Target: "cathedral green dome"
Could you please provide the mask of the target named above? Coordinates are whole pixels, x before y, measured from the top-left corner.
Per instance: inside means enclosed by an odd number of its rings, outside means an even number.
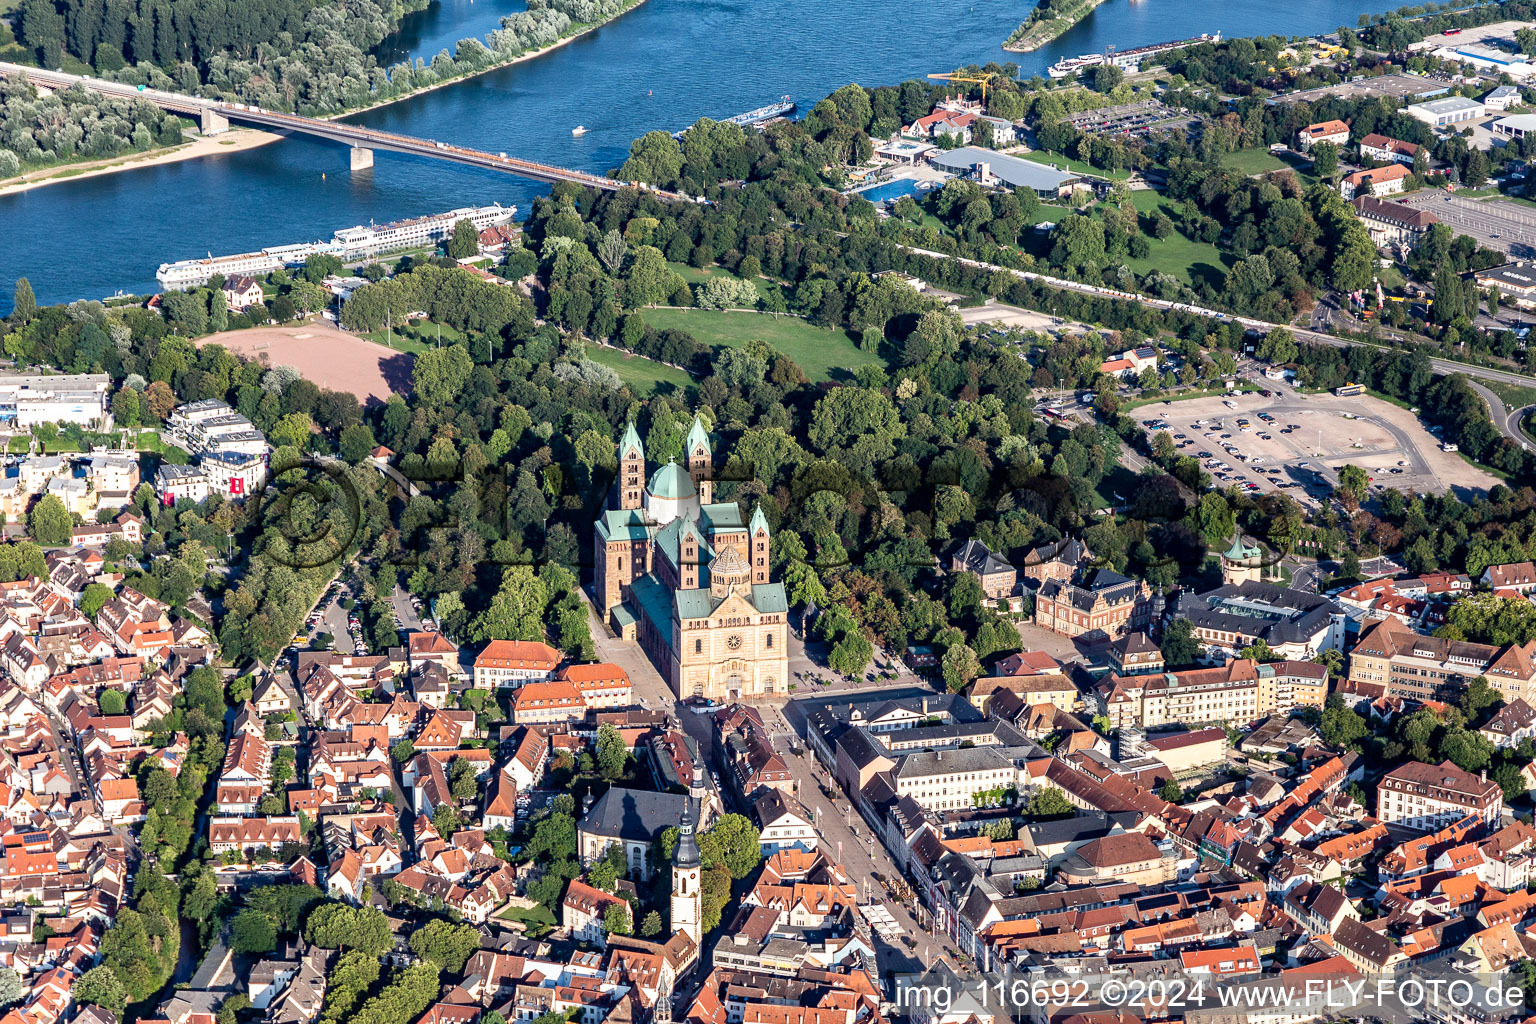
[[[675,462],[670,462],[665,466],[660,468],[653,474],[648,487],[649,493],[654,497],[667,500],[681,500],[690,497],[695,493],[692,479],[686,470]]]

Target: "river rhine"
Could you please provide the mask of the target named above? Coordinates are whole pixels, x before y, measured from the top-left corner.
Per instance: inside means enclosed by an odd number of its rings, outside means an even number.
[[[612,24],[539,58],[360,115],[356,120],[376,127],[603,173],[623,162],[630,140],[650,129],[678,130],[701,116],[725,117],[789,95],[807,105],[848,81],[876,87],[974,62],[1014,60],[1026,78],[1066,55],[1166,41],[1221,29],[1223,36],[1313,33],[1355,24],[1359,13],[1399,7],[1401,0],[1109,0],[1061,39],[1032,54],[1007,54],[998,45],[1032,6],[1011,0],[650,0]],[[163,262],[328,237],[337,228],[493,202],[526,204],[548,187],[488,171],[381,152],[372,170],[349,174],[343,147],[295,136],[256,150],[113,174],[0,197],[0,313],[9,309],[12,281],[25,274],[44,303],[156,289],[155,270]],[[465,36],[482,35],[522,0],[444,0],[403,25],[390,57],[408,52],[427,58]],[[590,129],[583,139],[570,136],[576,124]]]

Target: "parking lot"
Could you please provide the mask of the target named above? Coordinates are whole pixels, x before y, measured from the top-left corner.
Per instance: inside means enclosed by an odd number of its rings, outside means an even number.
[[[313,612],[309,616],[300,634],[306,640],[321,632],[331,635],[331,648],[340,653],[360,655],[370,653],[362,627],[359,607],[355,605],[350,609],[342,608],[341,601],[347,598],[355,599],[354,582],[350,577],[332,583]],[[407,631],[435,628],[428,619],[422,619],[423,611],[420,600],[397,586],[393,598],[393,610],[398,628]]]
[[[1425,189],[1400,198],[1406,206],[1429,211],[1458,234],[1467,234],[1482,244],[1507,253],[1514,258],[1527,258],[1536,254],[1536,208],[1502,198],[1476,199],[1446,192],[1442,189]]]
[[[1485,490],[1498,481],[1470,465],[1454,453],[1442,451],[1438,440],[1408,411],[1368,396],[1302,395],[1283,387],[1266,397],[1258,392],[1144,407],[1138,416],[1148,431],[1168,430],[1181,454],[1197,458],[1220,489],[1235,485],[1253,493],[1284,493],[1304,504],[1319,505],[1338,481],[1338,470],[1349,463],[1365,469],[1374,485],[1424,493]]]
[[[1068,117],[1069,124],[1081,131],[1113,136],[1134,137],[1162,131],[1189,131],[1198,119],[1184,114],[1156,100],[1147,99],[1133,103],[1081,112]]]
[[[1451,35],[1441,34],[1426,36],[1423,40],[1409,45],[1409,51],[1429,51],[1448,46],[1465,46],[1469,44],[1482,44],[1497,47],[1505,46],[1517,48],[1515,33],[1518,29],[1529,27],[1528,23],[1517,21],[1501,21],[1479,26],[1468,26]]]

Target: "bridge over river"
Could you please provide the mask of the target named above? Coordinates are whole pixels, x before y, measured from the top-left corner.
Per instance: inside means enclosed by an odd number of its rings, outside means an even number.
[[[353,170],[371,167],[376,150],[409,154],[489,169],[544,182],[567,182],[612,192],[629,186],[645,190],[667,200],[694,201],[691,197],[640,183],[620,181],[585,172],[472,149],[438,141],[370,129],[338,121],[270,111],[247,105],[230,103],[9,63],[0,61],[0,76],[23,77],[40,89],[55,90],[78,85],[105,95],[128,99],[144,99],[166,110],[196,119],[204,135],[225,131],[234,122],[281,133],[297,132],[340,143],[350,148],[350,165]]]

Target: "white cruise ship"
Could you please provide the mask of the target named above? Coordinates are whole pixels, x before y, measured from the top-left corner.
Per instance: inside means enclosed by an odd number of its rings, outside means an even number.
[[[1139,71],[1144,59],[1174,49],[1179,49],[1204,43],[1220,43],[1221,31],[1181,40],[1145,45],[1117,52],[1112,48],[1103,53],[1087,54],[1064,58],[1049,67],[1048,73],[1051,78],[1059,79],[1105,63],[1111,64],[1129,72]]]
[[[456,209],[447,212],[380,225],[357,226],[336,231],[330,242],[299,243],[267,247],[255,252],[180,261],[161,265],[155,276],[164,290],[183,290],[203,285],[216,274],[261,277],[285,267],[301,266],[310,255],[325,253],[344,259],[353,259],[437,243],[451,236],[454,224],[466,218],[479,230],[510,221],[516,216],[517,206],[494,205]]]
[[[439,214],[402,220],[382,225],[357,226],[336,231],[329,251],[344,259],[436,243],[451,237],[454,225],[461,219],[467,219],[479,230],[509,221],[516,215],[517,207],[495,205],[473,208],[462,208]]]

